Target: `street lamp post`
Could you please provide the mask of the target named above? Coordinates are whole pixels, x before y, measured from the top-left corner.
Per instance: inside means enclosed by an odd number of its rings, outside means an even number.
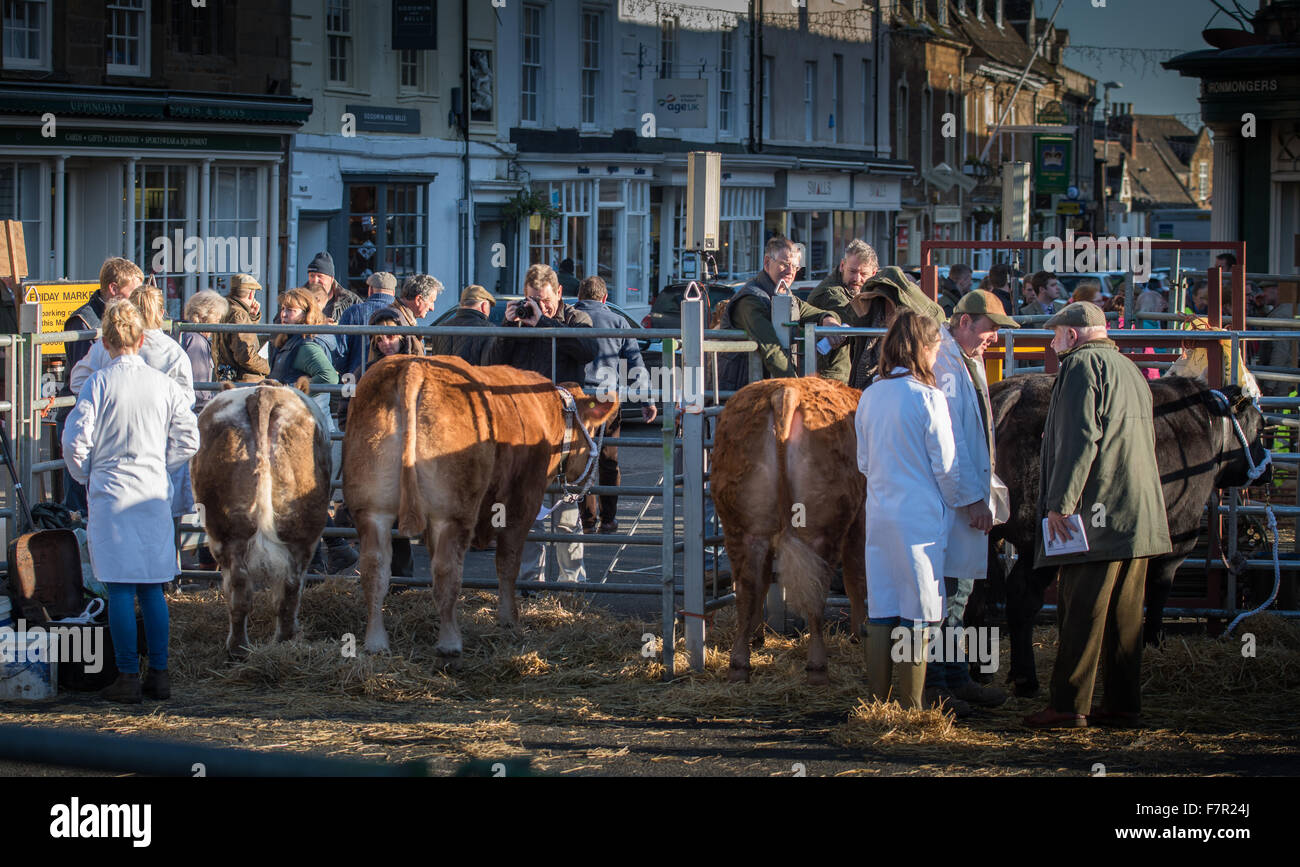
[[[1108,233],[1109,227],[1109,219],[1107,195],[1108,166],[1109,158],[1109,123],[1110,113],[1109,92],[1113,89],[1119,89],[1123,87],[1122,83],[1111,81],[1103,84],[1104,100],[1103,122],[1104,126],[1104,153],[1101,183],[1101,200],[1102,210],[1101,219],[1102,223],[1099,235]]]

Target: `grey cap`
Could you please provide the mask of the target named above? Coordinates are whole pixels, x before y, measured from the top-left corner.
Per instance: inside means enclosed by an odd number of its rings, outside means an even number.
[[[1105,314],[1099,306],[1087,301],[1078,301],[1068,305],[1046,322],[1044,327],[1049,329],[1061,326],[1080,328],[1094,326],[1106,326]]]
[[[392,273],[383,271],[373,273],[365,280],[368,286],[391,294],[397,289],[397,282],[395,277]]]

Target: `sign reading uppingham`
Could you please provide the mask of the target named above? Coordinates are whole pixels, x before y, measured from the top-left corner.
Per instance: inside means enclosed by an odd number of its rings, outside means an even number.
[[[42,316],[41,329],[42,333],[53,333],[63,331],[68,318],[78,308],[85,304],[100,287],[97,281],[93,283],[72,283],[26,284],[26,291],[34,290],[39,294],[42,307]],[[43,344],[42,354],[61,354],[65,351],[63,343]]]
[[[1070,176],[1073,163],[1073,137],[1061,135],[1035,135],[1034,140],[1034,191],[1041,194],[1066,193],[1070,185]]]
[[[653,82],[656,126],[674,128],[708,127],[707,91],[708,79],[660,79]]]

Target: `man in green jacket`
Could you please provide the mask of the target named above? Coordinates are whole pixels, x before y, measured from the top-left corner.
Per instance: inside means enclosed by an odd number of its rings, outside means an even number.
[[[1131,727],[1139,725],[1143,601],[1148,558],[1171,552],[1165,507],[1155,453],[1151,391],[1140,370],[1106,336],[1104,313],[1092,303],[1076,301],[1045,323],[1056,332],[1051,345],[1061,359],[1043,431],[1039,510],[1047,519],[1046,535],[1055,541],[1074,538],[1067,519],[1079,516],[1087,542],[1087,551],[1047,556],[1040,538],[1035,568],[1060,564],[1058,618],[1059,648],[1052,677],[1049,707],[1025,718],[1025,725],[1038,728],[1082,727],[1089,724]],[[1099,709],[1091,706],[1099,662],[1105,691]]]
[[[852,298],[856,296],[866,281],[875,276],[879,269],[878,256],[872,247],[859,239],[854,239],[847,245],[838,268],[826,277],[808,296],[809,304],[837,315],[844,325],[857,326],[858,318],[851,305]],[[852,352],[854,341],[850,340],[833,347],[829,352],[818,356],[818,374],[824,377],[848,383],[851,370]]]
[[[766,243],[763,270],[732,296],[723,312],[720,328],[725,329],[742,329],[757,343],[766,377],[792,377],[800,375],[787,351],[780,344],[772,318],[772,298],[777,294],[787,294],[801,263],[801,249],[787,238],[777,235]],[[738,390],[750,382],[747,352],[719,353],[718,367],[719,389],[729,391]],[[840,324],[839,316],[792,298],[791,316],[795,321],[829,326]]]

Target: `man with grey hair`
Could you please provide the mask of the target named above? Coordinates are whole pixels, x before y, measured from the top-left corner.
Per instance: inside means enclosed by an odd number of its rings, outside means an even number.
[[[1039,515],[1046,518],[1034,564],[1036,569],[1060,566],[1058,614],[1059,648],[1053,671],[1049,707],[1024,718],[1025,725],[1036,728],[1066,728],[1093,725],[1133,727],[1140,723],[1143,606],[1148,558],[1171,552],[1162,487],[1155,454],[1152,394],[1141,372],[1107,336],[1104,312],[1089,302],[1072,302],[1045,324],[1056,332],[1051,345],[1061,359],[1045,421],[1040,457]],[[1044,541],[1077,541],[1082,548],[1048,555]],[[1099,664],[1104,690],[1100,708],[1091,706]]]
[[[802,248],[783,236],[777,235],[769,239],[765,247],[763,270],[752,280],[736,291],[723,310],[721,329],[742,329],[757,343],[766,377],[791,377],[799,375],[787,351],[782,347],[772,320],[772,298],[778,294],[790,294],[790,287],[801,264]],[[750,382],[748,353],[719,353],[718,364],[719,387],[723,390],[738,390]],[[841,324],[839,316],[808,303],[803,304],[792,298],[791,315],[795,321],[829,326]]]
[[[390,307],[400,315],[403,326],[419,327],[419,320],[433,310],[438,296],[443,289],[443,284],[431,275],[425,274],[417,274],[406,277],[402,283],[397,299]],[[416,344],[421,354],[426,354],[423,338]]]
[[[851,303],[866,282],[875,276],[879,270],[878,256],[872,247],[860,239],[853,239],[847,244],[838,268],[826,277],[809,295],[808,304],[837,315],[843,325],[858,326],[862,324]],[[829,338],[818,349],[818,374],[847,384],[851,372],[853,351],[862,341]],[[821,352],[821,348],[826,348],[828,352]]]

